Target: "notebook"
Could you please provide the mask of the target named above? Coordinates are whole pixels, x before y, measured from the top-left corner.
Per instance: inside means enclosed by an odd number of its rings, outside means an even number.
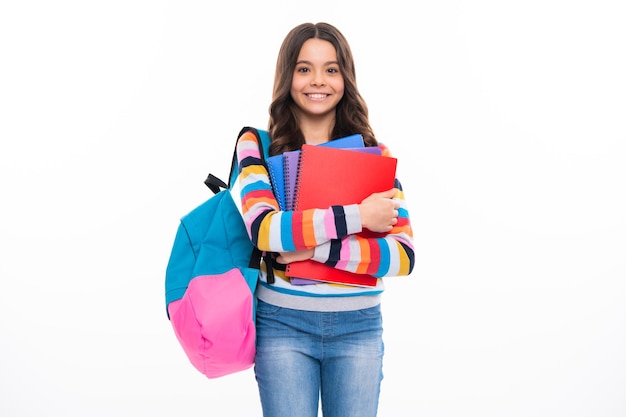
[[[284,165],[284,183],[285,203],[287,211],[292,211],[293,207],[295,188],[297,180],[298,167],[299,163],[300,151],[288,151],[283,153]]]
[[[382,155],[382,150],[378,147],[359,147],[357,148],[346,148],[346,150],[351,150],[369,153],[378,155]],[[317,284],[321,282],[319,281],[302,278],[294,277],[290,277],[290,283],[294,285],[300,285]],[[290,207],[289,199],[291,198],[289,195],[291,193],[289,190],[292,185],[295,191],[295,180],[294,184],[285,186],[285,190],[288,195],[287,200],[287,206]],[[290,171],[294,171],[294,167],[290,167]],[[299,155],[298,157],[298,161],[294,163],[299,163]],[[294,179],[298,175],[293,175]],[[287,174],[285,174],[285,178],[287,178]],[[374,286],[376,281],[373,281]],[[295,169],[297,172],[297,165]],[[291,208],[293,205],[291,203]]]
[[[293,210],[293,196],[297,174],[297,167],[300,153],[299,149],[298,151],[287,151],[280,155],[272,156],[267,159],[269,173],[281,211],[288,211]],[[341,148],[364,148],[364,142],[361,134],[355,134],[323,143],[317,146]]]
[[[285,210],[290,211],[294,210],[294,204],[293,204],[296,185],[297,181],[300,151],[288,151],[283,153],[283,169],[284,167],[283,179]],[[378,147],[351,147],[346,149],[381,155],[383,151]],[[328,142],[319,146],[331,146],[327,144],[333,144],[337,147],[336,141]]]
[[[301,151],[294,203],[294,210],[301,210],[313,208],[327,208],[333,205],[345,205],[359,203],[373,192],[381,192],[394,187],[397,159],[367,152],[356,152],[352,150],[315,146],[304,144]],[[354,285],[375,286],[377,280],[374,276],[366,274],[358,274],[334,268],[311,260],[290,263],[287,267],[287,276],[313,280]],[[367,237],[381,237],[385,235],[364,229],[361,235]]]
[[[284,170],[283,165],[283,155],[277,155],[266,158],[266,163],[275,197],[279,205],[279,209],[283,211],[287,210],[286,206],[285,193]]]

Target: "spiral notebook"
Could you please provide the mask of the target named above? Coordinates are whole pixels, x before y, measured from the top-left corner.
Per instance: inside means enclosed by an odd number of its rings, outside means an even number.
[[[313,208],[327,208],[333,205],[342,205],[357,204],[374,192],[381,192],[394,187],[397,159],[367,152],[359,152],[352,150],[314,146],[304,144],[299,159],[298,178],[294,201],[294,210],[301,210]],[[287,267],[287,276],[319,281],[366,286],[376,286],[377,279],[373,275],[353,273],[328,266],[311,260],[290,263]],[[365,229],[359,234],[365,237],[383,237],[384,233],[374,233]]]
[[[279,209],[283,211],[287,210],[286,205],[285,192],[284,171],[283,164],[284,166],[283,158],[283,154],[277,155],[266,158],[266,163],[273,191],[276,199],[279,205]]]
[[[301,151],[290,151],[283,154],[284,160],[284,189],[286,210],[289,211],[295,210],[294,204],[296,185],[297,185],[298,171]],[[348,150],[353,150],[380,155],[382,154],[382,150],[377,147],[351,147],[345,148],[337,146],[331,146]],[[324,145],[329,146],[326,144],[322,144]]]
[[[281,211],[286,211],[293,210],[293,191],[295,188],[295,182],[297,175],[297,161],[299,158],[300,151],[289,151],[282,154],[272,156],[265,159],[273,190]],[[364,148],[364,142],[361,134],[354,134],[348,136],[320,144],[319,146],[342,148]],[[285,155],[289,160],[287,167]],[[291,175],[289,173],[291,167]]]
[[[283,152],[284,164],[285,198],[286,210],[291,212],[294,208],[294,200],[297,178],[300,154],[300,151],[289,151],[284,153]]]
[[[287,168],[287,164],[291,165],[288,169],[291,172],[296,174],[291,174],[291,180],[287,180],[288,176],[287,172],[285,173],[286,183],[285,189],[287,204],[288,207],[292,207],[289,209],[293,211],[293,196],[295,193],[295,188],[297,176],[297,165],[299,162],[299,151],[297,151],[298,157],[296,158],[286,158],[285,163],[286,170]],[[354,148],[345,148],[345,149],[381,155],[383,151],[378,147],[358,147]],[[294,285],[299,285],[318,284],[318,281],[295,277],[290,277],[290,283]],[[287,162],[288,159],[294,159],[288,162]]]

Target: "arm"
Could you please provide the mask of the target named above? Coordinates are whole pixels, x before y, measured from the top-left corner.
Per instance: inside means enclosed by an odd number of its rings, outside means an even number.
[[[363,227],[375,232],[386,232],[373,237],[371,233],[353,234],[340,239],[335,239],[317,246],[311,259],[336,268],[358,273],[366,273],[377,277],[409,275],[413,270],[415,261],[414,257],[413,234],[404,193],[400,181],[395,179],[395,193],[387,194],[383,193],[373,194],[364,200],[359,206]],[[380,147],[384,156],[391,156],[389,149],[381,143]]]
[[[260,250],[274,252],[290,252],[311,249],[332,239],[340,239],[362,230],[358,205],[328,207],[328,209],[314,209],[299,211],[279,211],[278,204],[272,192],[270,180],[266,167],[262,164],[257,139],[253,133],[249,132],[241,136],[237,145],[237,156],[240,168],[239,183],[241,190],[242,214],[251,240]]]
[[[406,276],[412,272],[414,265],[414,258],[413,235],[405,199],[401,184],[396,179],[396,192],[392,199],[398,206],[398,213],[397,220],[388,233],[380,237],[364,237],[357,234],[353,234],[340,239],[334,239],[316,247],[312,259],[336,268],[358,273],[366,273],[377,277],[394,276]]]
[[[367,198],[360,204],[299,211],[279,211],[277,202],[273,194],[268,173],[260,158],[258,143],[253,133],[246,133],[239,139],[237,153],[240,169],[240,179],[243,217],[251,240],[261,250],[282,253],[278,261],[284,263],[311,258],[337,268],[378,276],[409,275],[414,265],[413,254],[412,234],[401,184],[396,180],[396,188],[386,193],[378,193]],[[366,238],[355,234],[363,232],[363,227],[380,232],[387,232],[384,237]],[[390,152],[383,146],[383,152]]]
[[[362,227],[374,232],[384,233],[391,231],[393,227],[398,221],[400,202],[392,199],[396,193],[396,189],[394,188],[384,192],[371,194],[358,205]],[[311,259],[314,255],[314,248],[309,249],[299,250],[288,252],[282,252],[277,259],[280,263],[287,264],[293,262]]]

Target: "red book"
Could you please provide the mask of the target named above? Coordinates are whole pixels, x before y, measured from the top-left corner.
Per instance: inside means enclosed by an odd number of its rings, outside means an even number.
[[[298,172],[298,180],[294,204],[294,210],[303,210],[313,208],[325,209],[333,205],[342,205],[357,204],[374,192],[382,192],[394,187],[397,159],[365,152],[309,145],[305,144],[302,147]],[[368,274],[358,274],[334,268],[312,260],[289,263],[286,276],[320,281],[365,286],[376,286],[377,278]],[[365,229],[360,234],[366,237],[382,237],[385,233],[374,233]]]

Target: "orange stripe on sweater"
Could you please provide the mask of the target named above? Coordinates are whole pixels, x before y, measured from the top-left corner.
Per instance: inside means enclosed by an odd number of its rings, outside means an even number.
[[[317,244],[315,237],[313,225],[313,216],[314,210],[306,210],[302,212],[302,227],[303,235],[302,237],[304,242],[307,247],[315,247]]]
[[[368,239],[358,239],[357,241],[359,245],[361,255],[360,256],[360,262],[355,273],[366,274],[368,269],[370,258],[370,247]]]

